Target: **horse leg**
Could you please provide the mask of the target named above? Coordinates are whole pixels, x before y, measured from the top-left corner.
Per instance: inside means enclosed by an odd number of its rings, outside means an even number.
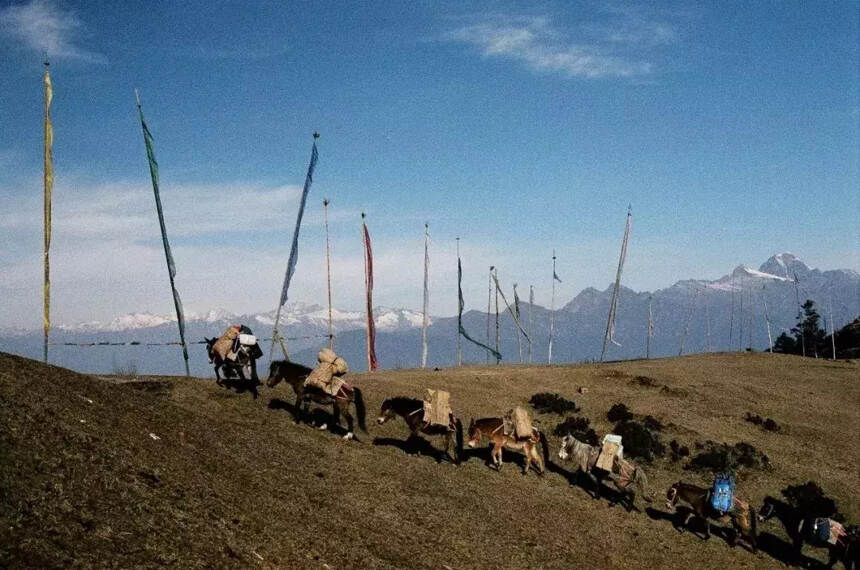
[[[215,365],[214,369],[216,376],[216,384],[219,386],[223,386],[223,384],[219,372],[222,365],[222,364],[219,363]]]
[[[348,430],[344,438],[348,440],[354,438],[354,420],[353,416],[349,413],[349,400],[344,400],[345,404],[343,407],[342,412],[347,421]],[[334,408],[338,408],[338,404],[336,403]]]
[[[493,461],[496,467],[499,472],[501,471],[503,465],[502,450],[502,446],[498,442],[494,442],[494,446],[492,452]]]

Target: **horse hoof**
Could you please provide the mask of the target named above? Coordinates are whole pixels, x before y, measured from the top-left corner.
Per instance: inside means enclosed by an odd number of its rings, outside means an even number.
[[[351,440],[354,438],[354,434],[351,432],[350,432],[343,436],[344,441],[345,440]]]
[[[323,431],[327,429],[327,424],[325,423],[318,426],[319,431],[320,430]]]

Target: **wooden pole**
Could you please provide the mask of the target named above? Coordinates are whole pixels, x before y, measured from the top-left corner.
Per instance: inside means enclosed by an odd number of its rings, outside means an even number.
[[[332,289],[331,276],[330,253],[329,227],[328,220],[328,206],[331,202],[327,199],[323,199],[324,211],[324,220],[326,239],[326,263],[327,285],[328,307],[328,328],[329,348],[334,351],[334,344],[332,304]]]
[[[458,327],[457,336],[457,365],[462,367],[462,341],[460,332]],[[456,244],[457,258],[459,263],[460,255],[460,237],[456,237]]]

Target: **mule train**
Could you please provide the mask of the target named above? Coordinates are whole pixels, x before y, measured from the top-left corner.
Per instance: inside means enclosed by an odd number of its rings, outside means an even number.
[[[694,517],[704,522],[704,539],[710,538],[713,522],[730,522],[729,544],[734,546],[741,537],[752,552],[758,549],[757,524],[775,518],[782,523],[792,542],[789,565],[803,562],[801,550],[804,543],[827,549],[830,556],[827,567],[841,561],[847,570],[856,570],[860,554],[860,538],[856,532],[829,518],[815,517],[768,495],[758,511],[735,494],[733,477],[727,478],[717,475],[713,487],[702,487],[680,481],[672,485],[666,493],[666,509],[677,514],[674,526],[683,531]],[[356,421],[361,431],[367,432],[364,395],[358,387],[340,378],[347,372],[346,363],[325,348],[318,356],[319,366],[315,369],[285,360],[272,361],[266,386],[273,389],[283,380],[291,386],[296,395],[295,412],[296,422],[300,423],[309,416],[311,402],[329,407],[336,426],[344,416],[347,423],[346,439],[353,439]],[[567,435],[561,438],[558,458],[574,462],[576,483],[590,483],[593,498],[600,499],[602,483],[608,479],[618,491],[619,502],[630,511],[636,508],[637,496],[649,503],[653,502],[643,468],[623,458],[620,437],[607,435],[601,446],[592,446]],[[442,450],[437,459],[459,464],[465,460],[463,423],[451,410],[448,392],[428,389],[424,399],[400,396],[387,398],[382,403],[376,424],[382,425],[399,416],[404,420],[410,432],[406,444],[416,444],[422,435],[442,438]],[[542,475],[550,464],[549,444],[544,433],[533,427],[524,409],[516,408],[504,416],[473,419],[469,422],[467,446],[475,449],[487,440],[490,445],[490,464],[501,472],[505,449],[524,456],[523,474],[533,468]],[[235,326],[235,340],[229,341],[233,356],[227,359],[216,347],[220,339],[207,339],[207,352],[215,366],[217,382],[222,384],[218,369],[223,369],[227,379],[237,375],[243,381],[249,374],[256,386],[256,369],[254,363],[260,347],[246,342],[251,332]],[[676,509],[680,502],[685,505],[684,511]],[[523,426],[516,418],[529,420]]]

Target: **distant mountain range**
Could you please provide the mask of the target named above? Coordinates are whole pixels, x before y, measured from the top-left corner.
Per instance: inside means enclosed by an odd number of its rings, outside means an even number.
[[[860,315],[860,274],[852,270],[822,270],[812,269],[789,252],[772,256],[756,270],[742,265],[715,281],[690,279],[652,292],[636,292],[623,286],[620,296],[615,337],[617,344],[607,346],[607,360],[645,357],[650,303],[654,327],[650,346],[652,358],[683,353],[752,349],[761,350],[768,348],[767,312],[772,340],[795,324],[800,300],[812,299],[830,329],[831,313],[837,329]],[[134,313],[106,322],[93,322],[59,326],[52,333],[51,362],[77,370],[97,373],[132,372],[147,374],[177,374],[182,371],[181,354],[177,346],[146,346],[177,339],[175,316]],[[589,286],[555,313],[553,361],[559,363],[598,359],[601,349],[612,292],[611,284],[602,291]],[[382,368],[406,368],[420,365],[421,311],[379,307],[373,310],[377,329],[377,354]],[[313,366],[317,350],[328,342],[328,309],[316,304],[290,303],[281,313],[281,332],[287,339],[292,359]],[[238,323],[247,324],[262,338],[270,336],[275,311],[240,316],[218,308],[203,314],[186,314],[186,338],[191,342],[220,334],[227,326]],[[353,370],[365,369],[365,313],[333,310],[336,351],[346,358]],[[450,366],[456,362],[457,317],[433,317],[428,332],[429,366]],[[521,322],[530,334],[532,359],[538,363],[547,361],[550,311],[542,306],[521,303]],[[520,346],[526,362],[530,344],[521,336],[519,344],[513,321],[506,313],[500,315],[500,349],[506,363],[520,362]],[[32,331],[0,336],[0,350],[39,359],[41,353],[41,333]],[[464,313],[464,328],[477,339],[495,345],[495,316],[477,310]],[[211,376],[203,345],[189,345],[193,374]],[[463,363],[484,363],[488,358],[486,351],[462,339]],[[125,343],[133,341],[141,343],[135,346],[64,346],[60,343]]]

